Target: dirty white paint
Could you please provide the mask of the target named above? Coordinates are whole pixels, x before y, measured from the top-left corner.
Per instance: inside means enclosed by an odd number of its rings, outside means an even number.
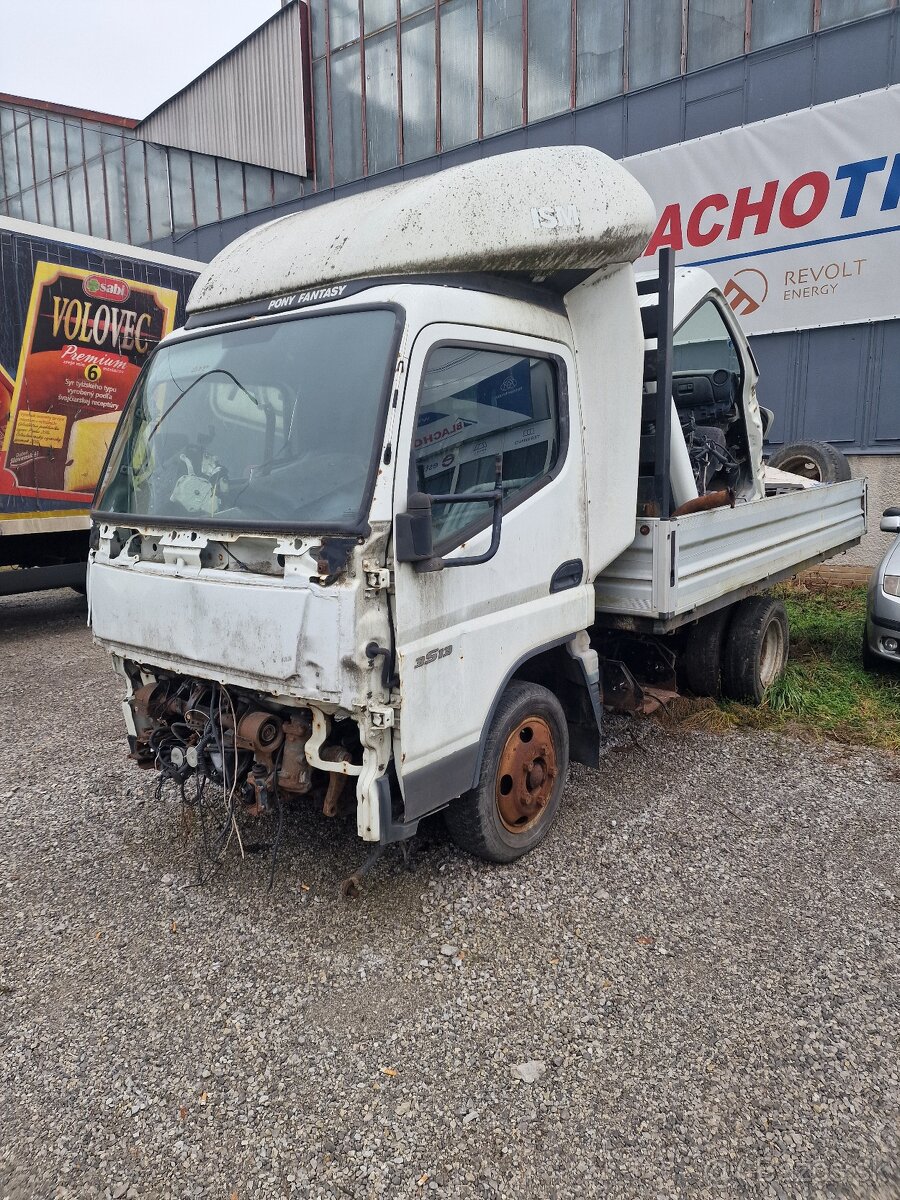
[[[614,160],[587,146],[528,149],[450,168],[435,175],[363,193],[301,211],[256,228],[227,246],[206,268],[191,293],[187,310],[194,312],[334,284],[350,279],[430,273],[481,272],[524,272],[535,277],[563,269],[599,268],[612,263],[633,262],[643,251],[656,220],[653,205],[643,187]]]

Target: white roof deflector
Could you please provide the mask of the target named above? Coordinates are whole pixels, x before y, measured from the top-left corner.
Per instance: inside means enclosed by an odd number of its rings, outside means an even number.
[[[648,193],[624,168],[599,151],[583,146],[532,149],[489,157],[427,176],[308,208],[253,229],[226,247],[205,269],[190,295],[188,312],[199,312],[359,278],[481,272],[514,273],[538,280],[560,271],[589,271],[639,258],[652,232],[656,216]]]

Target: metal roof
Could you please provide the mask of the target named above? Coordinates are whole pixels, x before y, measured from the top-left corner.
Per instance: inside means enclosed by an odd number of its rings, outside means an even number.
[[[41,112],[73,117],[104,124],[112,125],[131,130],[137,126],[137,120],[120,116],[43,100],[0,92],[0,104],[33,109]]]
[[[308,44],[308,9],[301,0],[293,0],[249,36],[138,124],[137,131],[142,138],[162,144],[266,167],[296,175],[309,174],[309,132],[308,73],[305,69]]]

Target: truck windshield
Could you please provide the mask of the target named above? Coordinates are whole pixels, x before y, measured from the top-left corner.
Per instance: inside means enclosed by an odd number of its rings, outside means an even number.
[[[393,309],[371,309],[280,321],[196,336],[160,348],[147,367],[121,420],[94,507],[104,514],[233,525],[358,528],[364,521],[376,456],[380,453],[385,398],[392,368],[397,316]]]

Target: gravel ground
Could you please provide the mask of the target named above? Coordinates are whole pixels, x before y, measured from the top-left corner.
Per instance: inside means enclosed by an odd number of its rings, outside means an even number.
[[[649,722],[618,733],[600,771],[573,770],[558,826],[543,848],[513,868],[496,868],[467,859],[449,844],[438,821],[420,837],[406,866],[398,855],[379,865],[359,902],[340,900],[336,884],[365,857],[351,826],[301,812],[288,821],[272,893],[266,894],[267,856],[236,857],[203,888],[196,885],[196,845],[173,799],[155,801],[152,779],[125,760],[116,679],[84,627],[84,603],[64,592],[0,601],[0,770],[0,1020],[0,1197],[6,1198],[463,1197],[859,1197],[900,1197],[898,1021],[898,759],[762,734],[676,734]]]

